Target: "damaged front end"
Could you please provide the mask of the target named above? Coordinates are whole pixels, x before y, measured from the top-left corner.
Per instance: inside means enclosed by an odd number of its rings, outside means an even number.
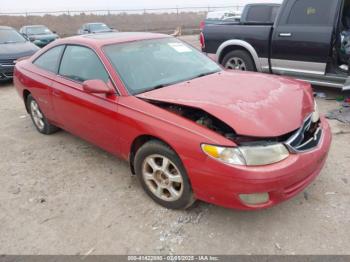
[[[154,105],[176,114],[180,116],[190,120],[206,128],[211,130],[232,141],[236,140],[237,136],[234,130],[228,125],[217,118],[204,111],[200,109],[186,106],[154,101],[147,101]]]
[[[164,102],[147,100],[154,105],[192,121],[197,124],[202,126],[234,142],[238,147],[225,147],[203,144],[202,149],[204,153],[211,157],[228,164],[252,166],[258,166],[271,164],[279,162],[285,159],[291,154],[308,151],[318,146],[322,136],[322,130],[320,126],[320,119],[315,104],[315,112],[307,117],[300,128],[289,133],[278,137],[251,137],[237,134],[234,129],[219,119],[201,109],[187,106]]]

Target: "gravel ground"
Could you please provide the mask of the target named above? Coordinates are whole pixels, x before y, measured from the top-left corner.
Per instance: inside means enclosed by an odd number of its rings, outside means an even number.
[[[350,126],[336,121],[331,121],[334,138],[332,147],[328,161],[319,178],[303,193],[291,200],[271,209],[254,212],[244,212],[226,209],[204,203],[198,203],[189,211],[172,211],[161,208],[154,203],[145,195],[136,179],[130,175],[128,165],[109,154],[63,131],[50,136],[43,136],[35,130],[12,84],[0,85],[0,185],[0,254],[178,254],[350,254],[350,199],[349,195],[350,181]],[[339,106],[334,100],[318,99],[320,110],[324,113]],[[335,97],[341,93],[327,92],[328,98]],[[186,40],[196,42],[196,38],[187,37]]]

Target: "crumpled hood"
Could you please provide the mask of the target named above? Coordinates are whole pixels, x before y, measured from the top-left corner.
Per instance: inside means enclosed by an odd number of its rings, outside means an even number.
[[[219,73],[163,88],[138,95],[139,98],[176,104],[199,108],[207,112],[221,120],[230,126],[240,135],[256,137],[276,137],[284,135],[298,129],[309,114],[313,112],[313,94],[309,84],[285,78],[263,74],[244,72],[224,72]]]
[[[24,57],[33,55],[35,52],[39,50],[39,48],[32,43],[28,41],[27,42],[19,43],[0,44],[0,60],[4,59],[16,59]]]

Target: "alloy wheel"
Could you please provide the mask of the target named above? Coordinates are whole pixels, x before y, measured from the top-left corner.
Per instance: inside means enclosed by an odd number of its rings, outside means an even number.
[[[180,199],[183,193],[183,178],[177,166],[171,161],[167,157],[159,155],[151,155],[146,158],[143,162],[142,171],[142,175],[146,185],[149,189],[156,197],[165,201],[172,202]]]
[[[42,113],[41,112],[37,103],[35,100],[32,100],[30,104],[31,114],[33,118],[34,122],[34,123],[39,130],[43,130],[45,126],[44,118]]]
[[[247,71],[247,68],[245,63],[244,60],[238,57],[233,57],[229,59],[225,65],[225,68],[235,70]]]

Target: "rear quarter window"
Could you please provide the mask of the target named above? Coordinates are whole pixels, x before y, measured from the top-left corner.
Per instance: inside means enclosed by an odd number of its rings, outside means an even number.
[[[58,70],[59,61],[62,53],[64,49],[63,45],[55,47],[54,47],[50,49],[44,53],[32,63],[35,64],[35,65],[44,70],[57,74]]]
[[[259,22],[263,23],[266,22],[272,22],[272,7],[265,5],[267,6],[260,5],[262,6],[254,6],[249,9],[247,15],[246,20],[249,22]]]

